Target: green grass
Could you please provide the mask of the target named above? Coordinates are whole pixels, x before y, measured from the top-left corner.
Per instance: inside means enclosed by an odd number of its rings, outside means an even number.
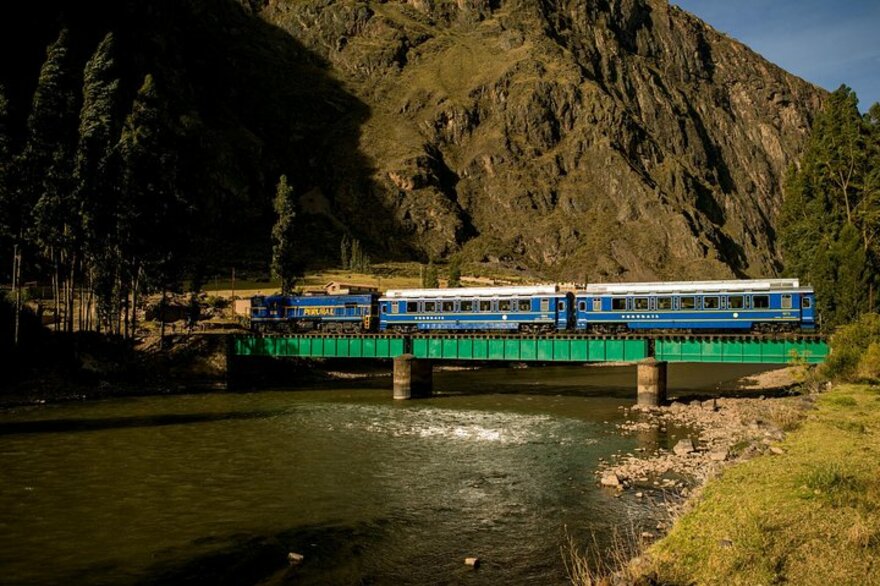
[[[677,522],[670,534],[648,550],[660,583],[687,584],[880,584],[880,407],[874,390],[866,386],[844,385],[823,394],[805,423],[784,441],[782,455],[760,457],[731,468],[707,485],[700,502]]]

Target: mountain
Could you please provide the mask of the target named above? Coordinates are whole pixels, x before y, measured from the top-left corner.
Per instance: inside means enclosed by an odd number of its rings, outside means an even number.
[[[195,139],[194,173],[204,209],[232,255],[246,248],[266,253],[274,181],[285,172],[299,194],[302,243],[312,259],[333,259],[343,232],[360,238],[373,258],[440,258],[456,252],[466,260],[524,267],[549,277],[597,280],[673,279],[773,275],[782,267],[774,230],[784,176],[801,152],[826,92],[776,67],[746,47],[663,0],[243,0],[189,0],[146,3],[94,1],[101,19],[86,18],[92,11],[57,2],[24,20],[34,32],[26,55],[38,55],[62,24],[78,32],[83,47],[91,46],[106,29],[117,31],[125,46],[128,86],[133,90],[144,73],[156,70],[174,95],[176,111]],[[7,84],[26,79],[21,69],[5,74]],[[27,91],[20,90],[18,105],[23,113]]]

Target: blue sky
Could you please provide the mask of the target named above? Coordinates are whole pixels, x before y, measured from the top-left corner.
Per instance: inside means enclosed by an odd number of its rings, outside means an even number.
[[[835,90],[842,82],[856,90],[863,112],[880,99],[880,0],[669,0],[675,4],[700,18],[716,29],[744,43],[773,63],[809,81],[829,90]]]

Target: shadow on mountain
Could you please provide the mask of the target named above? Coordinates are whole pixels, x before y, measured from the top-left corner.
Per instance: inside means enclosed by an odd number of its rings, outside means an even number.
[[[114,32],[122,91],[120,116],[127,115],[132,99],[147,73],[152,74],[166,97],[180,129],[181,187],[196,209],[192,239],[205,271],[227,269],[233,262],[251,266],[265,265],[270,255],[270,231],[274,216],[271,203],[279,176],[285,174],[296,192],[318,203],[300,211],[297,228],[308,264],[317,264],[338,257],[340,235],[348,231],[367,242],[368,252],[405,254],[410,244],[395,237],[394,215],[385,207],[371,178],[375,170],[359,150],[360,127],[370,115],[369,107],[350,93],[329,74],[328,64],[282,30],[252,15],[249,8],[233,0],[160,0],[156,2],[89,0],[74,5],[58,0],[39,3],[17,3],[0,25],[0,51],[18,58],[3,60],[0,79],[9,94],[12,135],[18,145],[22,144],[31,98],[46,49],[63,27],[69,29],[75,63],[83,66],[105,33]],[[342,197],[348,204],[356,198],[359,218],[344,217],[335,202]]]

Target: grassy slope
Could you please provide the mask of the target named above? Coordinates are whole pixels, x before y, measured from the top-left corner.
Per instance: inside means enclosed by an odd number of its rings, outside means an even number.
[[[785,454],[762,457],[728,469],[720,478],[710,483],[696,508],[681,518],[669,535],[649,550],[662,583],[684,584],[880,584],[880,388],[844,384],[820,396],[817,410],[781,444]]]

